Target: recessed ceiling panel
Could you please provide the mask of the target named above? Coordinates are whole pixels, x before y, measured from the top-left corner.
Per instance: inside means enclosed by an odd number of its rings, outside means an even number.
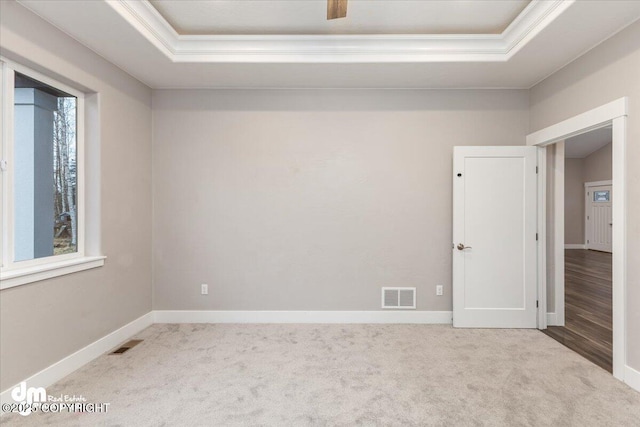
[[[347,17],[330,21],[326,19],[327,0],[151,0],[152,4],[177,32],[184,35],[231,35],[358,34],[500,34],[522,12],[531,0],[349,0]]]
[[[574,2],[544,1],[531,3],[510,30],[499,36],[425,36],[417,41],[411,36],[290,36],[280,37],[250,36],[204,36],[176,37],[149,2],[137,0],[94,0],[90,1],[20,0],[3,2],[0,20],[1,39],[4,43],[25,27],[43,28],[46,24],[27,11],[26,7],[151,87],[158,88],[529,88],[628,25],[623,40],[640,40],[640,24],[631,24],[640,18],[640,1],[578,1]],[[631,42],[616,42],[614,53],[622,59],[637,47]],[[47,32],[35,30],[34,37]],[[39,40],[45,46],[54,41]],[[488,53],[482,49],[488,45]]]

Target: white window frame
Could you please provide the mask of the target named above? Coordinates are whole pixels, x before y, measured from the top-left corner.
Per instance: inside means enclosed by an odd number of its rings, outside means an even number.
[[[6,59],[0,56],[0,65],[2,69],[2,82],[0,90],[0,104],[2,145],[1,158],[3,162],[3,169],[0,175],[0,188],[2,188],[2,197],[0,211],[2,244],[0,248],[0,290],[104,265],[105,256],[88,256],[85,251],[86,226],[85,191],[85,94],[43,74]],[[77,97],[76,123],[76,161],[77,193],[76,197],[77,231],[77,252],[14,262],[14,180],[13,157],[14,133],[14,93],[15,71]]]

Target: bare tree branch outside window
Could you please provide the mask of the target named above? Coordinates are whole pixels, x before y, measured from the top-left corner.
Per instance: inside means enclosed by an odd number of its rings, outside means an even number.
[[[76,117],[76,98],[68,97],[59,97],[58,102],[58,109],[54,114],[54,212],[55,216],[54,237],[54,255],[77,252],[77,194]]]

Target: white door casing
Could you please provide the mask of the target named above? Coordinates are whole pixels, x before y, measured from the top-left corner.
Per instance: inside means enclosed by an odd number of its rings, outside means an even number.
[[[589,182],[585,183],[585,236],[586,248],[611,253],[612,251],[612,213],[613,195],[611,181],[606,182]]]
[[[537,324],[537,246],[536,242],[537,214],[537,179],[536,174],[537,152],[536,147],[516,146],[512,147],[454,147],[453,254],[453,323],[455,327],[516,328],[535,328]]]
[[[616,191],[616,196],[612,206],[613,216],[612,298],[613,302],[613,377],[628,383],[638,390],[637,374],[634,369],[626,365],[627,329],[626,324],[627,274],[627,228],[626,224],[627,212],[627,148],[628,144],[627,127],[629,104],[628,97],[622,97],[527,135],[527,146],[544,147],[590,131],[608,126],[612,126],[612,153],[613,171],[612,184]],[[539,173],[539,189],[544,193],[544,173]],[[558,244],[564,245],[563,231],[554,236],[559,240]],[[556,297],[564,293],[564,287],[555,286]],[[539,216],[545,215],[544,206],[542,203],[539,207]],[[554,269],[564,271],[564,264],[555,264]],[[539,275],[539,286],[544,286],[544,275]],[[541,246],[542,257],[546,256],[544,246]]]

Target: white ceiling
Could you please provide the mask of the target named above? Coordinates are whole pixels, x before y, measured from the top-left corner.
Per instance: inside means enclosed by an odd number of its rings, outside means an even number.
[[[306,35],[183,35],[169,24],[148,0],[87,0],[61,1],[17,0],[22,4],[152,88],[529,88],[640,17],[640,1],[594,0],[584,1],[562,0],[533,0],[501,34],[472,34],[344,35],[330,34]],[[477,14],[474,25],[492,21],[492,17]],[[350,17],[357,11],[350,0]],[[223,19],[231,25],[235,20]],[[452,19],[447,25],[454,26]]]
[[[150,2],[179,34],[396,34],[500,34],[528,4],[531,0],[451,0],[447,1],[403,0],[349,0],[347,18],[328,21],[326,17],[327,0],[219,0],[213,1],[151,0]]]
[[[612,130],[610,126],[605,128],[597,129],[565,140],[565,158],[569,158],[580,159],[588,156],[603,147],[612,142]]]

